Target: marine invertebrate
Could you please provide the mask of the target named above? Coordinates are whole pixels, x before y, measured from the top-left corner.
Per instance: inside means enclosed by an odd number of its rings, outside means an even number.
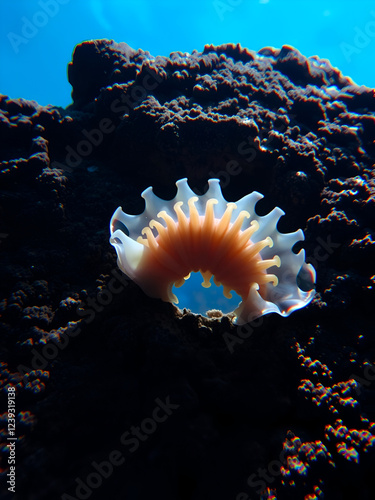
[[[304,249],[297,254],[292,251],[293,244],[304,239],[303,230],[285,234],[279,232],[276,228],[279,219],[284,213],[278,206],[265,216],[259,216],[255,211],[255,205],[264,196],[254,191],[235,203],[227,202],[223,197],[218,179],[209,179],[207,193],[198,197],[189,187],[186,178],[176,182],[177,192],[175,198],[169,201],[158,198],[149,186],[141,195],[146,203],[144,212],[139,215],[125,214],[119,206],[110,220],[110,242],[116,249],[119,267],[150,296],[177,303],[177,298],[172,292],[173,285],[181,287],[192,272],[201,272],[204,287],[210,287],[212,277],[216,285],[223,284],[224,295],[229,298],[233,289],[243,300],[234,311],[237,323],[242,324],[268,313],[274,312],[286,316],[310,302],[314,294],[315,269],[304,261]],[[307,277],[311,290],[303,291],[297,286],[297,275],[301,272]]]

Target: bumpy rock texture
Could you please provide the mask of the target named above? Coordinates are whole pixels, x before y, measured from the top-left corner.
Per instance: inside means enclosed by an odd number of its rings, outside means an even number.
[[[17,494],[8,498],[35,500],[83,498],[139,499],[192,500],[272,498],[280,500],[374,498],[375,439],[374,232],[375,90],[358,86],[323,59],[306,58],[290,46],[256,52],[232,45],[204,47],[203,52],[173,53],[166,59],[104,39],[77,45],[68,73],[74,103],[66,109],[39,106],[36,102],[0,97],[1,199],[0,205],[1,385],[4,395],[9,384],[17,387]],[[264,214],[277,205],[286,211],[278,230],[304,229],[307,259],[317,268],[317,295],[310,305],[286,318],[270,315],[249,326],[235,328],[226,317],[207,320],[148,297],[117,270],[114,251],[108,242],[108,221],[119,204],[130,214],[143,211],[140,191],[152,184],[158,197],[173,198],[175,180],[187,176],[191,187],[203,194],[208,177],[220,177],[225,198],[232,201],[256,189],[266,195],[256,208]],[[3,480],[7,471],[7,409],[3,397],[1,409]]]

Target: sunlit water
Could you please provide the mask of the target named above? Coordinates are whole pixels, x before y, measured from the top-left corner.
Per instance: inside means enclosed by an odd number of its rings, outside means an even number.
[[[71,59],[74,46],[85,40],[105,38],[128,43],[132,48],[147,50],[153,55],[168,55],[173,51],[191,52],[195,49],[201,52],[205,44],[239,43],[243,46],[256,50],[266,46],[280,47],[285,44],[293,45],[306,56],[317,55],[322,58],[327,58],[346,75],[352,77],[356,83],[371,86],[375,85],[374,49],[375,45],[375,4],[373,0],[363,0],[356,2],[349,0],[317,0],[313,3],[294,0],[229,0],[204,2],[197,0],[187,2],[138,0],[0,0],[0,55],[2,63],[0,67],[0,91],[14,98],[22,97],[37,100],[40,104],[69,105],[71,88],[67,78],[67,65]]]

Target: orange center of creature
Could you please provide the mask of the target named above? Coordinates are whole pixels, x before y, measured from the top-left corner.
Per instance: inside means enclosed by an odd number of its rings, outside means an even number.
[[[207,201],[204,215],[200,215],[195,205],[198,197],[191,197],[188,201],[189,217],[182,210],[183,201],[178,201],[173,207],[177,217],[176,221],[165,211],[158,212],[157,216],[165,221],[166,226],[152,219],[137,240],[149,248],[148,257],[152,263],[153,272],[157,274],[167,293],[163,299],[178,303],[178,299],[172,292],[172,286],[181,287],[192,272],[200,272],[204,280],[202,286],[209,288],[211,276],[217,286],[223,285],[223,293],[227,298],[231,298],[231,289],[244,299],[248,296],[250,288],[257,287],[261,296],[265,285],[270,282],[276,287],[279,279],[273,274],[268,274],[267,269],[273,266],[280,267],[280,258],[276,255],[271,259],[263,260],[259,252],[264,248],[273,246],[272,238],[268,237],[256,243],[251,242],[251,236],[259,229],[259,223],[253,220],[248,228],[242,231],[241,227],[245,218],[250,218],[248,211],[241,211],[233,223],[231,221],[232,212],[236,207],[236,203],[227,203],[226,209],[220,220],[214,217],[214,205],[219,202],[213,198]],[[156,230],[156,236],[152,229]]]

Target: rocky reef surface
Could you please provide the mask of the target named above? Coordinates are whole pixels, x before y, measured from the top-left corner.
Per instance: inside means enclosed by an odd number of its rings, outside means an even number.
[[[375,336],[373,314],[375,282],[375,178],[375,90],[358,86],[326,60],[306,57],[290,46],[252,51],[237,45],[205,46],[203,51],[159,57],[105,39],[78,44],[68,69],[74,103],[65,109],[0,95],[0,307],[1,389],[3,394],[0,412],[3,499],[38,500],[85,498],[189,500],[217,499],[338,500],[375,498]],[[225,315],[208,319],[148,297],[117,268],[115,252],[108,242],[109,217],[120,204],[128,214],[143,211],[142,190],[151,185],[158,196],[169,199],[175,195],[175,181],[186,176],[192,189],[202,195],[210,178],[219,177],[225,198],[231,202],[256,189],[266,196],[256,207],[263,214],[278,206],[286,212],[277,229],[286,233],[302,227],[306,240],[295,248],[305,247],[307,259],[317,270],[316,296],[310,305],[286,318],[272,314],[238,328]],[[9,453],[6,395],[8,387],[16,387],[16,496],[8,491]]]

